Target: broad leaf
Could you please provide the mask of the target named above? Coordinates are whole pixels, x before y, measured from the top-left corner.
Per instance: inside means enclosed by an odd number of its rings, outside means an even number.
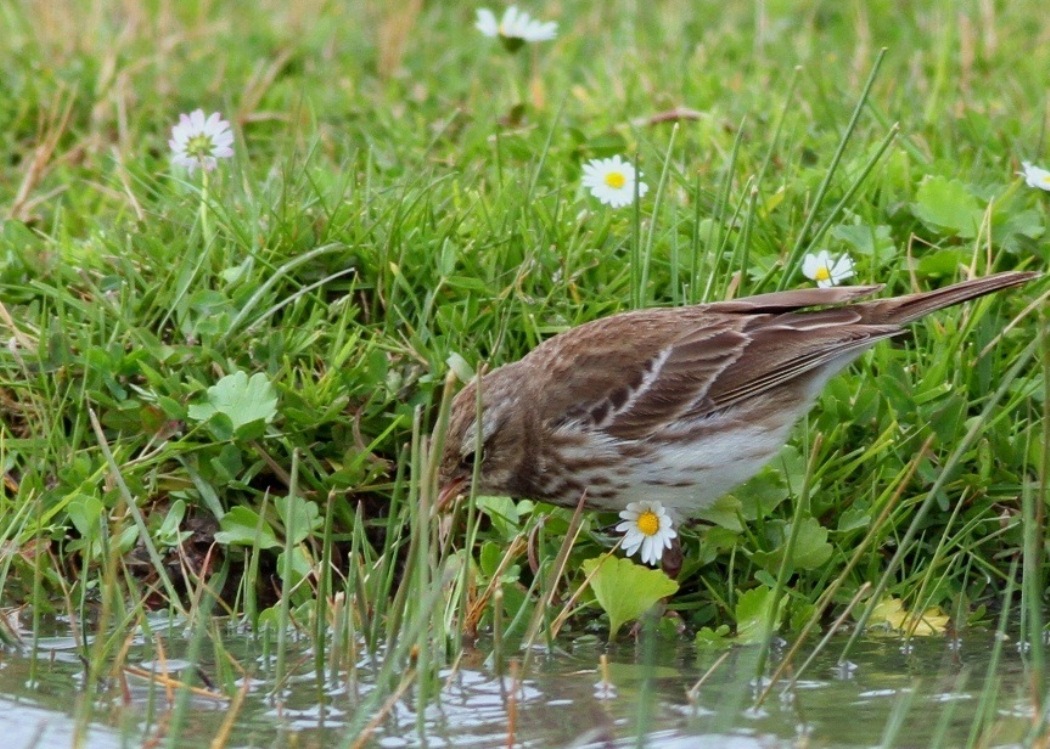
[[[944,633],[951,618],[936,606],[929,608],[920,614],[907,611],[902,601],[897,598],[890,597],[884,599],[874,607],[868,621],[869,625],[874,626],[883,625],[891,629],[903,632],[910,636],[929,636]]]
[[[605,556],[584,561],[583,569],[591,579],[590,583],[597,600],[610,619],[610,641],[614,638],[618,630],[624,623],[637,619],[661,599],[675,593],[679,586],[662,571],[638,565],[628,559]]]
[[[297,544],[303,541],[315,530],[319,529],[323,524],[319,511],[318,506],[314,503],[299,497],[286,496],[275,499],[274,505],[285,527],[286,533],[290,528],[292,532],[292,543]]]
[[[698,649],[717,650],[726,649],[733,645],[734,641],[730,634],[730,629],[728,625],[723,624],[714,629],[707,627],[702,627],[696,634],[694,640],[694,644]]]
[[[827,541],[828,532],[814,517],[804,518],[799,528],[794,548],[788,561],[794,570],[813,570],[826,563],[833,553],[833,546]],[[774,574],[780,567],[786,550],[787,540],[790,536],[791,527],[788,523],[783,530],[784,543],[773,551],[765,552],[755,552],[752,556],[753,561]]]
[[[742,502],[733,495],[724,495],[709,506],[697,512],[696,517],[730,531],[739,532],[743,531],[742,514]]]
[[[272,385],[264,374],[258,372],[250,378],[243,372],[239,371],[224,377],[207,390],[207,399],[202,403],[191,405],[188,410],[189,418],[199,421],[225,421],[215,417],[225,417],[234,436],[243,439],[252,439],[261,436],[266,424],[270,423],[276,415],[277,397]]]
[[[796,569],[812,570],[818,568],[826,563],[833,553],[833,546],[827,541],[828,535],[828,530],[822,527],[817,519],[811,517],[803,520],[799,530],[791,560]]]
[[[882,262],[886,262],[896,256],[898,251],[892,236],[890,227],[886,225],[857,224],[857,225],[842,224],[834,227],[829,232],[830,236],[845,242],[857,253],[875,258]]]
[[[221,531],[215,533],[215,540],[221,544],[251,547],[256,546],[263,549],[281,546],[272,528],[255,512],[247,507],[237,506],[229,510],[220,521]]]
[[[977,200],[964,183],[956,179],[949,180],[942,176],[926,177],[917,190],[916,201],[912,206],[913,213],[932,229],[942,234],[968,238],[976,237],[983,220],[984,213]]]
[[[774,597],[771,588],[760,586],[746,592],[739,597],[735,611],[737,626],[737,642],[744,644],[756,644],[762,641],[767,635],[766,629],[770,622],[770,613]],[[779,628],[787,598],[782,596],[775,616],[772,622],[772,630],[775,631]]]

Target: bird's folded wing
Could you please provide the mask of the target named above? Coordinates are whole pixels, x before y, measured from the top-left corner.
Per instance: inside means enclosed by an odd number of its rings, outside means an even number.
[[[620,439],[644,439],[680,421],[699,419],[744,402],[825,367],[839,368],[879,340],[900,333],[900,327],[861,324],[855,312],[845,308],[803,314],[705,314],[669,329],[665,319],[625,318],[614,327],[605,327],[589,341],[577,341],[571,366],[562,367],[551,375],[561,384],[559,401],[544,404],[551,423],[573,423],[576,427],[604,432]],[[604,348],[615,347],[615,353]]]

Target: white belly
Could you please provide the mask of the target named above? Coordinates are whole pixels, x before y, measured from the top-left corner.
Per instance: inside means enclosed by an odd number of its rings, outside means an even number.
[[[709,506],[720,497],[751,477],[779,452],[787,439],[793,420],[763,427],[742,423],[736,419],[719,421],[716,417],[699,440],[663,442],[661,449],[648,450],[638,456],[621,457],[617,441],[603,433],[590,433],[584,443],[575,445],[566,451],[567,458],[605,456],[614,467],[611,471],[592,469],[581,473],[582,482],[586,486],[590,506],[617,510],[634,501],[657,501],[679,517],[688,517]],[[640,454],[648,442],[660,439],[656,437],[636,444]],[[572,504],[573,498],[565,498],[567,504]]]

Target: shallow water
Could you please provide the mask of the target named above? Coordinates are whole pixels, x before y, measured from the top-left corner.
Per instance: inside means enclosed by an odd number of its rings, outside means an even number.
[[[560,641],[555,653],[535,653],[522,677],[498,676],[487,662],[489,653],[483,648],[466,651],[455,669],[444,669],[434,684],[435,695],[423,702],[416,684],[390,705],[364,747],[506,747],[511,731],[515,747],[607,746],[771,748],[776,747],[867,747],[880,745],[886,732],[900,724],[888,746],[914,747],[967,745],[979,707],[990,710],[984,746],[1019,746],[1032,718],[1024,663],[1014,642],[1002,643],[1001,659],[990,681],[987,676],[995,639],[990,632],[970,632],[964,641],[933,638],[868,637],[853,649],[845,666],[837,662],[846,638],[835,639],[790,690],[779,684],[760,708],[754,708],[757,648],[731,649],[690,699],[689,690],[726,653],[698,651],[687,641],[660,642],[646,665],[636,644],[628,638],[611,647],[592,638]],[[247,635],[223,633],[224,646],[250,677],[238,678],[233,685],[245,689],[244,703],[235,710],[228,701],[196,696],[187,703],[187,719],[180,721],[169,692],[143,677],[120,671],[103,675],[86,689],[83,662],[73,639],[64,634],[40,638],[35,648],[0,650],[0,733],[5,747],[138,747],[152,740],[167,744],[170,725],[181,725],[175,746],[207,747],[233,716],[224,747],[313,747],[353,744],[360,726],[375,713],[368,658],[362,659],[354,675],[338,673],[319,690],[308,642],[293,643],[289,653],[292,673],[278,699],[273,696],[273,648]],[[163,658],[145,637],[133,638],[125,663],[146,671],[182,667],[181,635],[166,638]],[[607,682],[603,682],[599,667],[601,654],[607,654]],[[205,656],[201,671],[205,677],[216,678]]]

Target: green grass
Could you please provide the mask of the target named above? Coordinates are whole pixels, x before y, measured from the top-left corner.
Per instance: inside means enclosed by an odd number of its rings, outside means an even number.
[[[559,39],[509,54],[475,32],[469,3],[63,3],[5,4],[0,116],[0,451],[0,583],[5,601],[115,623],[139,622],[148,607],[221,613],[284,633],[292,622],[335,650],[317,655],[315,669],[353,667],[356,642],[381,655],[389,691],[409,672],[422,683],[459,653],[460,637],[500,625],[499,648],[552,632],[579,633],[605,621],[589,593],[575,600],[585,561],[612,546],[608,518],[492,498],[441,522],[434,516],[433,448],[451,357],[476,370],[514,360],[554,332],[633,306],[673,305],[810,285],[799,270],[806,251],[850,252],[860,283],[886,283],[886,294],[936,287],[971,274],[1046,265],[1049,196],[1015,177],[1022,159],[1047,165],[1046,47],[1040,3],[943,2],[908,11],[893,3],[733,4],[611,2],[526,8],[560,23]],[[789,633],[828,626],[866,584],[917,612],[939,607],[958,630],[977,625],[1023,630],[1041,650],[1047,469],[1045,282],[944,313],[915,325],[915,338],[880,346],[832,382],[778,461],[683,532],[687,558],[680,589],[667,605],[687,628],[715,642],[751,621]],[[213,173],[209,185],[170,168],[167,139],[180,111],[220,111],[235,124],[236,156]],[[581,163],[617,152],[637,161],[651,190],[635,209],[607,210],[579,188]],[[250,424],[199,416],[210,389],[235,372],[254,375]],[[657,121],[676,107],[695,112],[674,122]]]

